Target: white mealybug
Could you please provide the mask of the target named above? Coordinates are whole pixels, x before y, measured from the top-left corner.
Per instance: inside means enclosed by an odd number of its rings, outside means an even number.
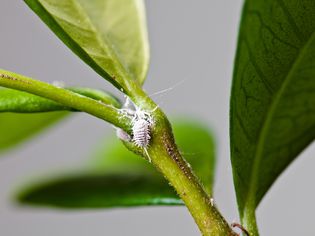
[[[134,115],[133,119],[132,136],[132,140],[135,145],[143,149],[145,152],[148,158],[149,162],[151,162],[151,159],[147,151],[147,148],[149,145],[151,137],[151,128],[153,124],[153,122],[152,118],[150,114],[139,109],[137,109]]]
[[[131,138],[128,133],[127,133],[123,130],[119,128],[116,128],[116,136],[120,139],[126,142],[130,142],[131,140]]]
[[[148,159],[151,163],[151,159],[148,153],[147,149],[149,145],[151,137],[151,129],[154,123],[154,121],[150,113],[157,109],[157,107],[150,112],[143,111],[138,107],[126,96],[126,101],[121,112],[123,116],[127,116],[132,118],[132,135],[130,136],[122,130],[117,129],[116,135],[121,139],[125,141],[130,141],[138,147],[143,149]]]
[[[133,136],[133,141],[136,146],[143,148],[147,148],[149,144],[150,138],[150,123],[145,119],[138,119],[140,120],[136,120],[133,124],[132,130]]]

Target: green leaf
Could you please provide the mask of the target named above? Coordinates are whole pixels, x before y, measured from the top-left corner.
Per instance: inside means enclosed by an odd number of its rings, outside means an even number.
[[[26,3],[50,28],[69,48],[98,73],[113,84],[120,89],[125,87],[125,81],[131,79],[135,80],[142,84],[146,76],[149,60],[149,50],[147,34],[144,3],[143,0],[95,0],[91,1],[83,0],[25,0]]]
[[[63,105],[48,99],[35,95],[29,93],[16,90],[0,88],[0,112],[8,112],[27,113],[44,112],[55,111],[59,111],[66,110],[71,111],[74,109],[67,107],[63,106]],[[99,101],[103,103],[117,107],[121,106],[118,100],[114,97],[102,91],[86,88],[70,88],[68,89],[74,92],[86,96]]]
[[[315,13],[315,1],[311,0],[275,0],[247,0],[244,7],[241,25],[236,59],[231,100],[230,132],[231,136],[231,157],[235,186],[240,214],[244,221],[250,221],[249,217],[253,217],[255,209],[267,191],[281,173],[315,137]]]
[[[161,177],[156,176],[153,178],[147,175],[133,174],[127,173],[123,175],[116,174],[106,175],[85,174],[63,178],[40,185],[25,193],[20,196],[19,201],[25,204],[52,206],[66,208],[97,208],[118,207],[127,206],[150,205],[182,205],[181,201],[176,196],[174,192]]]
[[[118,98],[117,98],[113,95],[107,92],[100,90],[88,88],[78,87],[68,87],[70,88],[65,88],[71,91],[93,99],[105,104],[110,105],[117,108],[121,108],[122,105]]]
[[[76,174],[48,182],[43,182],[31,187],[25,189],[19,196],[19,201],[25,204],[41,205],[71,208],[95,208],[125,206],[152,205],[181,205],[182,201],[180,199],[166,181],[146,161],[130,152],[123,146],[121,142],[116,139],[110,142],[98,152],[96,160],[93,161],[93,167],[88,171],[82,174]],[[176,139],[183,153],[191,164],[197,175],[203,182],[207,190],[211,193],[213,182],[213,176],[215,163],[214,154],[214,145],[212,137],[207,129],[203,126],[191,121],[180,120],[175,122],[174,129]]]
[[[31,137],[47,127],[55,123],[63,118],[69,113],[60,111],[72,111],[72,109],[64,106],[51,100],[47,99],[31,94],[12,89],[0,88],[0,152],[4,151],[20,143],[26,139]],[[111,105],[119,108],[121,105],[116,98],[102,91],[88,88],[69,88],[67,89],[84,96],[86,96],[99,101],[105,104]],[[33,114],[38,112],[50,112],[48,113]],[[18,113],[34,113],[32,114],[16,114]],[[15,113],[8,113],[13,112]]]
[[[69,112],[51,112],[47,113],[26,114],[6,113],[0,113],[0,153],[9,149],[19,144],[23,141],[31,137],[60,120],[66,116]]]

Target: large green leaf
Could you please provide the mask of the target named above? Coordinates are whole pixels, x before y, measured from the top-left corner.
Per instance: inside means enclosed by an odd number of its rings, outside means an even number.
[[[20,143],[25,140],[31,137],[65,117],[69,112],[50,112],[48,113],[25,114],[9,113],[0,113],[0,153],[9,149]]]
[[[241,217],[247,221],[254,217],[254,211],[264,195],[280,174],[306,146],[310,144],[315,138],[315,16],[315,0],[247,0],[244,6],[237,51],[231,100],[231,155],[235,186]]]
[[[128,151],[117,139],[116,139],[104,146],[98,153],[96,160],[93,161],[93,168],[82,174],[73,175],[63,178],[59,178],[55,180],[38,184],[25,190],[20,194],[19,199],[22,203],[38,205],[44,205],[71,208],[91,208],[144,205],[181,205],[182,202],[169,185],[146,161]],[[174,126],[174,133],[180,147],[187,160],[191,163],[192,167],[204,184],[210,194],[212,190],[213,176],[215,163],[214,154],[214,146],[212,137],[206,127],[190,121],[177,121]]]
[[[143,84],[147,72],[149,60],[149,51],[146,24],[144,4],[143,0],[62,0],[24,0],[28,5],[50,28],[67,46],[98,73],[120,89],[126,79],[133,79]]]
[[[0,152],[1,152],[10,148],[26,139],[31,137],[42,130],[65,117],[69,113],[64,111],[72,111],[72,109],[50,100],[31,94],[12,89],[0,88]],[[72,91],[81,95],[86,96],[104,103],[117,107],[121,106],[118,100],[113,96],[102,91],[88,88],[68,88]],[[16,114],[18,113],[33,113],[31,114]],[[33,114],[38,112],[43,112],[40,114]],[[15,113],[8,113],[13,112]]]

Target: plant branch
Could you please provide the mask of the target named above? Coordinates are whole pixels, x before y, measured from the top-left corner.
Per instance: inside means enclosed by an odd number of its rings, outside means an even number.
[[[0,69],[0,86],[27,92],[36,95],[49,99],[71,108],[88,113],[94,116],[104,120],[130,133],[131,127],[131,122],[130,118],[121,115],[120,111],[113,106],[109,105],[103,103],[81,95],[62,88],[51,85],[51,84],[36,80],[11,72]]]
[[[237,235],[218,211],[212,200],[194,174],[189,165],[183,158],[178,150],[174,140],[170,124],[161,109],[156,109],[157,105],[148,97],[138,84],[128,81],[128,94],[135,104],[141,109],[151,113],[154,120],[154,124],[151,130],[152,139],[147,150],[153,165],[160,171],[175,189],[186,205],[203,235],[206,236],[235,236]],[[109,122],[118,127],[130,133],[132,129],[132,121],[128,117],[123,115],[119,110],[112,106],[104,104],[92,99],[55,86],[20,75],[8,71],[0,70],[0,86],[2,86],[27,92],[52,100],[66,106],[85,112]],[[130,142],[132,151],[139,153],[139,149]]]
[[[175,189],[189,210],[200,230],[204,236],[233,236],[237,235],[230,227],[229,225],[219,212],[210,196],[208,195],[188,164],[181,155],[175,143],[170,124],[163,112],[160,110],[154,102],[142,92],[138,93],[135,91],[141,91],[138,89],[134,89],[133,100],[139,108],[147,112],[151,112],[154,121],[154,125],[151,129],[151,140],[147,152],[153,165],[159,170]],[[144,150],[139,150],[134,144],[125,142],[128,148],[139,154],[139,151],[144,156],[148,158]]]

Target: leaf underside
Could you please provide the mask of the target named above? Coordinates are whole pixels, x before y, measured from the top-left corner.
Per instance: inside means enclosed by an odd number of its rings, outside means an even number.
[[[270,187],[281,173],[315,137],[315,0],[247,0],[244,6],[240,30],[233,82],[230,110],[230,122],[231,156],[235,186],[240,213],[242,218],[246,210],[254,210]]]
[[[149,50],[147,34],[144,3],[143,0],[95,0],[91,1],[85,0],[25,0],[26,4],[38,15],[59,38],[76,54],[99,74],[120,89],[126,80],[137,80],[141,85],[144,81],[147,73],[149,60]]]
[[[156,170],[143,159],[127,150],[116,138],[102,148],[98,153],[93,161],[92,167],[87,172],[74,174],[47,182],[36,184],[22,191],[19,195],[19,201],[24,204],[28,204],[42,206],[50,206],[66,208],[100,208],[150,205],[182,205],[183,203],[166,181]],[[213,140],[206,128],[193,122],[184,120],[175,122],[174,129],[175,136],[178,141],[179,146],[198,176],[203,182],[209,193],[212,191],[214,166],[215,166]]]
[[[51,112],[47,113],[24,114],[8,113],[0,113],[0,153],[4,152],[30,138],[57,122],[61,120],[66,117],[70,113],[66,112]]]

